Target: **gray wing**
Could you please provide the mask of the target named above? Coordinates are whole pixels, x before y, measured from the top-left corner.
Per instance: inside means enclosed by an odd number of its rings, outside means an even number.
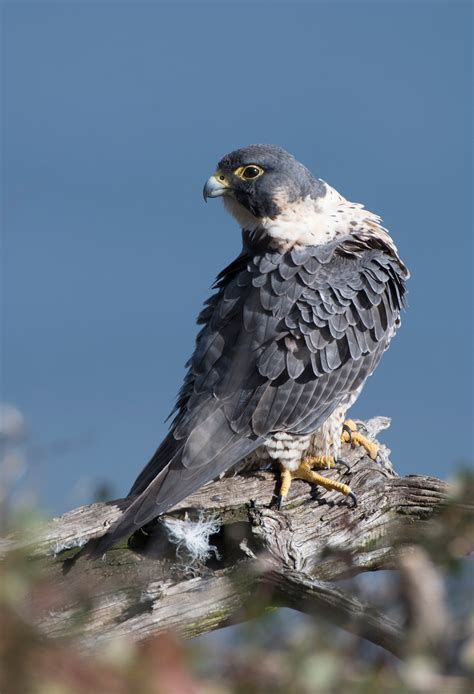
[[[345,252],[336,246],[329,256],[313,246],[286,254],[264,253],[248,261],[246,269],[226,284],[201,317],[206,324],[199,338],[179,407],[174,432],[175,437],[186,436],[189,428],[200,418],[199,404],[210,393],[223,412],[233,431],[243,436],[263,439],[278,430],[299,434],[315,431],[345,396],[357,390],[375,368],[397,327],[404,294],[405,269],[397,260],[381,250],[367,250],[359,254]]]
[[[367,250],[360,253],[352,253],[336,247],[332,255],[313,247],[283,255],[275,253],[255,258],[252,284],[259,290],[250,296],[244,308],[244,326],[251,337],[243,363],[253,355],[255,372],[240,380],[241,388],[250,395],[246,403],[225,400],[227,392],[231,392],[237,375],[230,372],[216,392],[224,399],[226,413],[234,429],[244,434],[250,432],[264,438],[276,430],[304,434],[316,430],[343,398],[359,389],[375,368],[397,327],[404,294],[405,268],[394,258],[381,250]],[[273,335],[268,339],[268,327]]]
[[[311,247],[286,253],[266,252],[252,256],[244,253],[220,275],[216,284],[217,293],[209,299],[198,320],[203,325],[176,408],[176,415],[170,433],[135,482],[129,494],[135,498],[113,531],[112,540],[155,517],[244,457],[275,431],[303,434],[315,431],[346,396],[359,388],[374,369],[397,327],[403,300],[406,272],[399,260],[382,250],[347,250],[342,245],[323,248]]]

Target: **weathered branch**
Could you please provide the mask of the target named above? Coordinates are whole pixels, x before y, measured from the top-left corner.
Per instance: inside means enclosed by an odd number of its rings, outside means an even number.
[[[263,609],[278,605],[321,615],[401,656],[403,652],[401,627],[379,610],[341,589],[333,581],[365,571],[395,567],[400,547],[423,534],[433,516],[441,511],[449,496],[447,483],[427,476],[395,477],[389,469],[363,455],[363,450],[344,447],[343,455],[350,467],[327,472],[328,477],[340,476],[358,495],[358,506],[354,509],[340,495],[319,490],[315,498],[306,483],[294,481],[285,511],[279,512],[270,506],[275,491],[275,474],[259,471],[222,479],[207,486],[178,505],[169,516],[191,518],[216,516],[221,530],[211,540],[219,551],[219,558],[210,558],[205,565],[192,564],[168,542],[164,526],[160,522],[150,537],[134,542],[135,552],[124,544],[109,551],[102,561],[91,562],[82,556],[65,576],[62,563],[88,540],[102,533],[119,515],[125,501],[98,503],[73,510],[43,526],[34,537],[3,541],[4,554],[17,547],[39,560],[54,579],[54,596],[50,596],[40,619],[42,629],[51,636],[72,634],[88,648],[122,635],[136,640],[171,628],[190,638],[233,621],[241,621]]]

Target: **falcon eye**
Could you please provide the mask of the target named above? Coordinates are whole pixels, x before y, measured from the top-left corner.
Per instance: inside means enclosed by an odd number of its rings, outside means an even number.
[[[248,165],[243,167],[239,167],[234,173],[240,178],[244,180],[249,180],[257,178],[263,175],[264,171],[262,168],[256,165]]]
[[[243,178],[250,179],[258,177],[263,172],[259,167],[255,166],[247,166],[242,173]]]

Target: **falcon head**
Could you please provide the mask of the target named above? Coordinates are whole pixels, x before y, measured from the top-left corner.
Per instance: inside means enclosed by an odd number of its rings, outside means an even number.
[[[226,207],[240,222],[244,221],[246,215],[253,219],[274,218],[280,214],[285,206],[309,197],[316,198],[325,194],[324,183],[314,178],[310,172],[289,153],[277,145],[256,144],[239,149],[228,154],[219,161],[217,171],[207,180],[203,191],[204,199],[223,196]]]

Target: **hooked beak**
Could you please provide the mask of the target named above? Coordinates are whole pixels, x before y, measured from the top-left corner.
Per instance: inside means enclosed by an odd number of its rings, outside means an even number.
[[[230,193],[232,189],[227,181],[223,175],[218,173],[211,176],[207,181],[204,187],[203,191],[203,195],[205,202],[209,198],[213,198],[228,194]]]

